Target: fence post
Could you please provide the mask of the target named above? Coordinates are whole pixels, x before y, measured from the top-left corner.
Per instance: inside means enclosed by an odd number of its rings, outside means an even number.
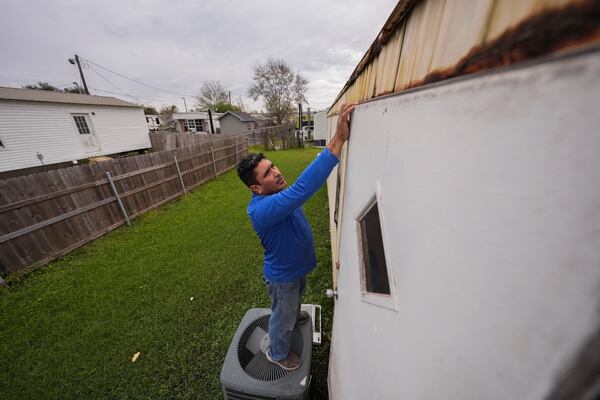
[[[213,164],[214,174],[215,178],[217,176],[217,172],[216,163],[215,159],[213,146],[211,144],[211,151]]]
[[[182,176],[181,174],[179,165],[174,151],[172,153],[174,160],[178,176],[183,190],[184,194],[188,194],[187,193]]]
[[[113,191],[117,200],[119,206],[125,218],[128,225],[131,226],[131,223],[120,197],[113,180],[111,174],[107,171],[106,173],[110,184]]]
[[[238,155],[237,136],[236,136],[234,140],[235,140],[235,154],[236,164],[235,163],[236,167],[238,163]]]

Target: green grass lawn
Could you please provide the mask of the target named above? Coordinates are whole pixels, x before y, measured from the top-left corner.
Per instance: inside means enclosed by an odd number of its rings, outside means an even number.
[[[269,302],[262,280],[262,249],[246,214],[250,193],[237,178],[232,170],[183,198],[136,219],[132,227],[123,227],[65,257],[23,277],[9,279],[11,289],[0,288],[0,399],[173,398],[222,399],[219,375],[230,341],[243,315],[251,307],[269,307]],[[331,285],[331,262],[326,188],[322,188],[304,207],[313,229],[319,266],[309,275],[309,286],[303,302],[323,305],[323,345],[313,348],[313,377],[312,398],[327,398],[327,369],[333,303],[324,296],[324,290]],[[293,182],[318,151],[313,149],[280,151],[267,154],[280,168],[289,182]],[[142,352],[137,362],[130,361],[135,352]]]

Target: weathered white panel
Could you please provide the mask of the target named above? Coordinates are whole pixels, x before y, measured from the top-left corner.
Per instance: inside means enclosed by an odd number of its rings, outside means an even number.
[[[314,114],[314,140],[326,140],[328,136],[327,135],[327,111],[321,111]]]
[[[142,108],[89,105],[77,105],[14,101],[0,101],[0,137],[7,148],[0,150],[0,172],[42,165],[35,153],[43,153],[45,165],[85,158],[91,156],[109,154],[151,147],[148,132]],[[83,143],[71,114],[87,114],[96,135],[96,140],[100,149],[90,153]]]
[[[341,267],[337,277],[339,297],[335,307],[331,373],[334,399],[543,399],[581,345],[599,323],[600,285],[600,118],[597,108],[600,98],[600,52],[591,53],[450,83],[366,103],[356,109],[348,152],[339,255]],[[382,189],[383,223],[399,310],[395,311],[361,301],[357,232],[354,220],[380,181]]]

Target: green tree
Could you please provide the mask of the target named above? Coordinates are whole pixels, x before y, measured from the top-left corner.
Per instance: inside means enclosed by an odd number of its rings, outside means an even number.
[[[249,94],[255,101],[262,97],[264,100],[266,109],[273,117],[278,124],[289,121],[294,112],[297,103],[306,101],[305,95],[307,90],[308,80],[298,73],[294,73],[287,63],[283,60],[273,60],[269,59],[264,65],[259,64],[254,67],[254,83],[249,89]]]
[[[142,104],[142,105],[144,108],[144,114],[147,115],[157,115],[159,114],[155,107],[151,106],[146,106]]]
[[[229,111],[242,111],[242,108],[239,106],[230,104],[227,102],[220,101],[212,107],[210,108],[211,110],[219,113],[223,113]]]

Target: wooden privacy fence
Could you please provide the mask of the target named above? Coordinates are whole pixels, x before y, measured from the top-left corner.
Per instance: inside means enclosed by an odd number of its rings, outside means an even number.
[[[0,181],[0,274],[6,274],[45,264],[89,242],[152,209],[159,207],[235,166],[240,158],[248,153],[246,135],[221,137],[209,143],[195,144],[177,149],[106,161],[95,164],[87,164]]]
[[[297,132],[292,125],[282,125],[266,129],[263,133],[263,145],[266,150],[282,149],[303,148],[304,144],[301,136],[298,136]]]
[[[249,130],[238,135],[245,136],[249,145],[263,145],[266,150],[296,148],[304,146],[303,141],[296,136],[296,132],[293,126],[289,125],[279,125]],[[217,135],[186,133],[150,133],[149,135],[153,151],[171,150],[196,144],[211,143],[229,136],[222,134]]]
[[[192,145],[199,144],[211,143],[215,141],[221,140],[227,136],[219,135],[195,134],[191,133],[150,133],[149,135],[153,151],[158,151],[171,150]],[[213,140],[216,135],[217,138]]]

